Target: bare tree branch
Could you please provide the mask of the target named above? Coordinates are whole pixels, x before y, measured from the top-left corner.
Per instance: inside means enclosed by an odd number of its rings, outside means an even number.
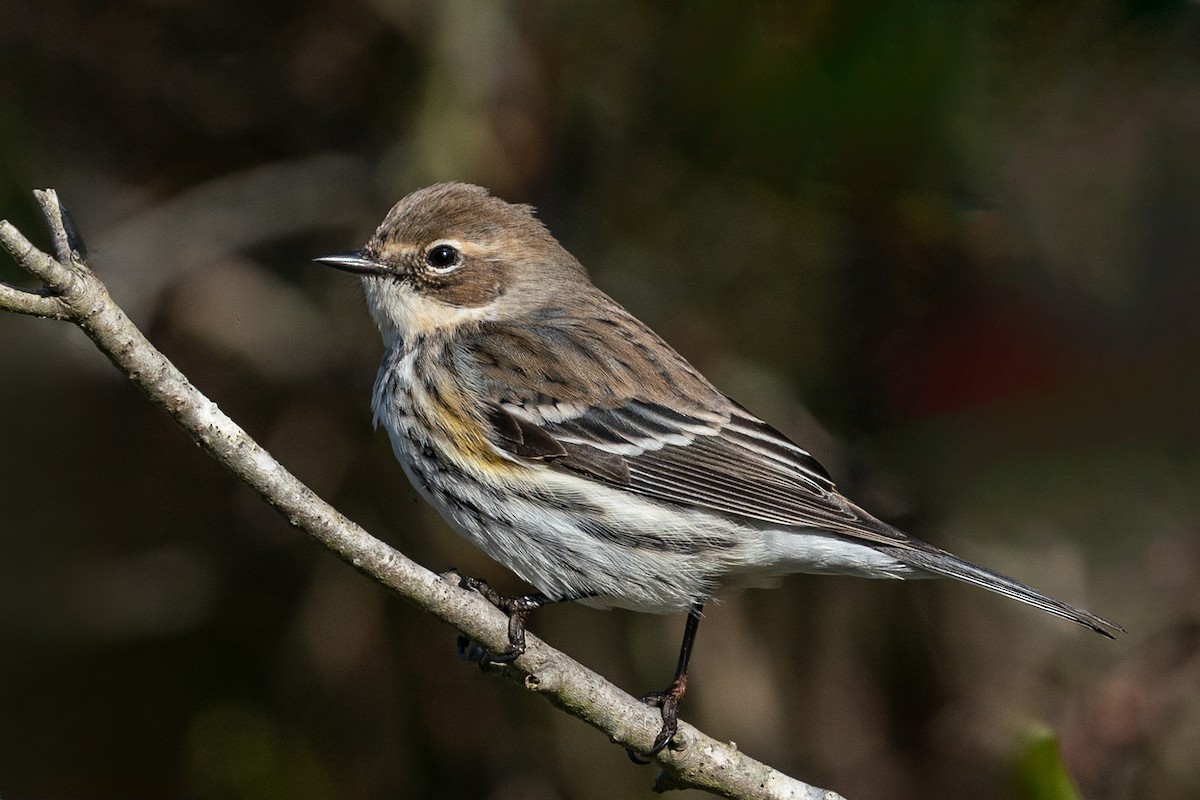
[[[298,480],[196,388],[138,330],[74,249],[56,193],[52,189],[34,192],[53,236],[56,258],[39,251],[12,224],[0,220],[0,245],[11,254],[18,265],[42,281],[45,289],[35,293],[0,283],[0,310],[65,320],[79,326],[105,355],[209,453],[296,526],[362,572],[494,651],[502,651],[507,642],[507,621],[503,614],[480,596],[426,570],[339,513]],[[532,635],[526,653],[510,665],[495,670],[603,732],[613,743],[645,752],[661,727],[659,713]],[[838,800],[834,793],[804,784],[742,754],[734,745],[717,741],[682,722],[675,746],[657,756],[661,767],[655,790],[697,788],[731,798],[775,798]]]
[[[30,292],[0,281],[0,307],[19,313],[38,317],[65,320],[70,319],[68,309],[58,298],[35,292]]]

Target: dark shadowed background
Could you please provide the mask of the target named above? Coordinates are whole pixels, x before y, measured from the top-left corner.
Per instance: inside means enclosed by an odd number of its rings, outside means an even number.
[[[450,533],[417,499],[370,420],[369,393],[381,347],[353,278],[310,263],[313,256],[359,247],[398,197],[436,179],[478,181],[508,200],[530,202],[602,287],[658,330],[727,392],[811,449],[860,503],[924,538],[1119,621],[1130,631],[1116,643],[967,586],[798,577],[712,605],[701,629],[685,718],[785,771],[856,798],[1053,798],[1037,742],[1057,733],[1066,766],[1087,798],[1196,797],[1200,792],[1200,6],[1165,2],[594,3],[365,0],[71,2],[0,0],[0,215],[39,235],[31,188],[58,188],[114,296],[186,374],[313,488],[370,530],[435,570],[454,566],[513,591],[521,584]],[[207,458],[75,331],[59,323],[0,315],[0,796],[18,797],[425,798],[512,799],[648,797],[652,775],[591,729],[455,658],[454,632],[395,599],[304,538]],[[563,606],[534,616],[533,630],[635,694],[661,687],[670,676],[683,620]],[[0,280],[26,280],[0,257]]]

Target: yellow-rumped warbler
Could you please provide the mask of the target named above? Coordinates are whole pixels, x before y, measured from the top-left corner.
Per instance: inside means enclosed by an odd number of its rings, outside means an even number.
[[[395,204],[364,250],[316,259],[362,276],[368,306],[387,347],[372,396],[376,424],[382,423],[410,480],[454,529],[540,591],[522,598],[500,598],[480,582],[472,582],[510,615],[509,648],[495,660],[512,660],[524,651],[524,620],[529,611],[548,602],[574,600],[651,612],[689,613],[675,679],[665,691],[646,698],[661,708],[663,725],[650,754],[661,751],[676,730],[678,705],[685,691],[688,660],[703,604],[722,586],[754,584],[771,575],[798,572],[901,578],[941,575],[973,583],[1108,635],[1120,626],[908,536],[867,513],[837,492],[829,475],[811,455],[719,391],[651,330],[592,284],[582,266],[523,205],[508,204],[476,186],[448,182],[416,191]]]

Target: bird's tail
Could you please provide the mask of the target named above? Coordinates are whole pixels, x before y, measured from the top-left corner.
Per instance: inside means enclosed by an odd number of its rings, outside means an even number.
[[[878,549],[913,567],[936,575],[954,578],[1020,601],[1049,613],[1075,622],[1109,638],[1115,638],[1113,633],[1125,633],[1124,628],[1096,614],[1048,596],[1027,585],[1006,576],[964,560],[930,545],[921,543],[918,547],[882,547]]]

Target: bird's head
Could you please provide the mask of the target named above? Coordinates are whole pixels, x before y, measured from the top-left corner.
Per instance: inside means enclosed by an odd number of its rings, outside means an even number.
[[[321,257],[315,260],[361,275],[370,311],[388,343],[484,320],[520,319],[521,315],[554,304],[557,298],[570,297],[573,290],[589,285],[584,269],[534,216],[531,206],[511,204],[494,197],[481,187],[459,183],[442,183],[415,191],[396,203],[363,250]]]

